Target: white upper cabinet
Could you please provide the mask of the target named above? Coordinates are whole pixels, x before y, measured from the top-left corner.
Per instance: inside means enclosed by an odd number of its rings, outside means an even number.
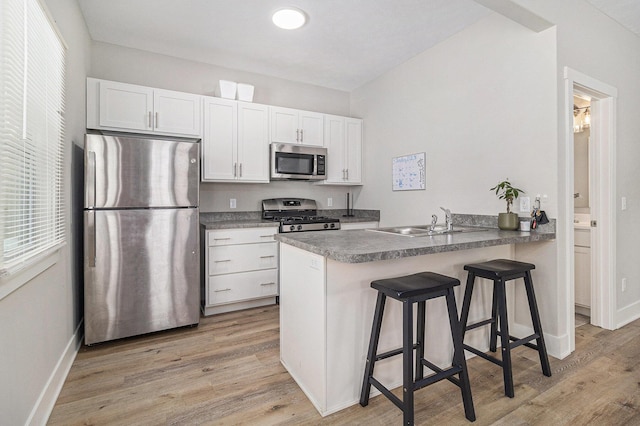
[[[201,109],[202,97],[198,95],[152,88],[124,83],[87,78],[87,128],[134,132],[139,133],[201,137]]]
[[[202,156],[201,160],[202,172],[201,177],[203,181],[222,181],[235,180],[237,173],[237,102],[220,98],[205,97],[204,104],[204,133],[202,141]]]
[[[358,119],[339,116],[325,115],[324,124],[325,128],[324,135],[324,145],[327,149],[327,166],[328,170],[327,177],[325,184],[344,185],[362,185],[362,120]]]
[[[308,145],[323,146],[324,120],[324,114],[320,113],[280,107],[270,107],[271,121],[271,142],[286,143],[298,143]]]
[[[202,142],[202,181],[219,182],[223,181],[260,183],[269,182],[269,158],[268,107],[264,105],[240,102],[214,97],[205,97],[204,104],[204,134]]]

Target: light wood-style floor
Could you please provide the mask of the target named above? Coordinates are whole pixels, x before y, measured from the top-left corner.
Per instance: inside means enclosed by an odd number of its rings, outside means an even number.
[[[277,305],[203,318],[198,328],[181,329],[82,348],[73,365],[49,420],[49,425],[142,425],[329,424],[389,425],[402,423],[401,411],[383,396],[374,397],[366,408],[356,405],[323,419],[279,362],[279,315]],[[499,367],[477,357],[468,362],[478,425],[640,425],[640,319],[614,332],[603,330],[587,324],[576,329],[576,351],[564,360],[551,359],[553,377],[542,376],[535,351],[522,346],[514,351],[515,399],[503,396],[502,376]],[[446,380],[416,392],[416,425],[471,425],[464,417],[459,389]]]

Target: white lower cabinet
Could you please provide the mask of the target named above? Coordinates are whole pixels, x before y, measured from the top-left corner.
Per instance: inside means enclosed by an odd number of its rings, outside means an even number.
[[[251,228],[216,230],[203,230],[204,251],[202,286],[202,309],[204,314],[208,315],[273,304],[278,293],[278,243],[272,238],[278,231],[278,227]]]

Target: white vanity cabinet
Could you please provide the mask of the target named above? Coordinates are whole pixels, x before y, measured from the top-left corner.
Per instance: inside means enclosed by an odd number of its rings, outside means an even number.
[[[202,97],[198,95],[111,81],[87,78],[87,128],[92,129],[134,132],[138,133],[193,137],[200,137],[202,133],[201,122],[201,113]]]
[[[259,104],[241,102],[213,97],[204,97],[204,133],[202,141],[202,170],[201,177],[203,182],[234,182],[269,183],[269,159],[268,106]]]
[[[591,294],[591,264],[590,241],[590,229],[574,229],[574,247],[575,269],[575,303],[577,307],[590,308]]]
[[[300,144],[318,146],[323,146],[324,142],[324,114],[320,113],[280,107],[274,107],[270,107],[271,125],[271,142]]]
[[[324,123],[325,127],[324,136],[324,145],[327,149],[327,177],[323,184],[344,185],[362,185],[362,120],[353,118],[331,115],[325,115]]]
[[[259,227],[257,228],[245,228],[214,230],[203,230],[202,241],[204,245],[202,262],[203,268],[201,292],[203,315],[208,315],[273,304],[278,293],[278,243],[272,238],[278,231],[278,227]]]

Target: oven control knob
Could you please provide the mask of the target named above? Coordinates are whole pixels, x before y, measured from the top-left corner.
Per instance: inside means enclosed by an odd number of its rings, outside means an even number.
[[[295,226],[293,225],[291,225],[289,229],[292,231],[296,230],[295,229]]]
[[[302,225],[298,225],[297,228],[298,231],[302,230]]]
[[[331,223],[330,227],[333,228],[335,228],[335,223]]]
[[[325,230],[326,229],[330,226],[329,225],[325,223],[324,226]]]

